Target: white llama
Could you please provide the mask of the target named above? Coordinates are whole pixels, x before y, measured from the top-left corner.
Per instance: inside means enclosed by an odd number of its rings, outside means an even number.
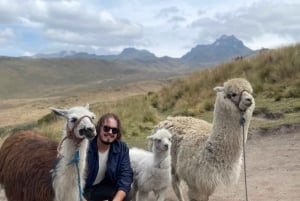
[[[188,196],[190,201],[207,201],[219,183],[228,184],[237,181],[239,177],[242,157],[243,139],[243,132],[246,140],[250,122],[255,105],[254,99],[252,95],[252,88],[250,84],[247,80],[240,78],[235,78],[224,83],[224,86],[215,88],[217,95],[214,108],[213,124],[191,117],[170,117],[158,124],[156,128],[165,128],[169,129],[173,136],[172,141],[171,155],[172,159],[172,184],[175,192],[180,201],[184,200],[179,183],[184,180],[188,187]],[[245,121],[241,125],[241,119]]]
[[[82,199],[81,191],[84,187],[86,160],[86,152],[88,145],[88,141],[96,136],[96,131],[92,120],[96,117],[89,109],[89,105],[82,107],[80,106],[69,109],[62,109],[50,108],[55,114],[66,119],[66,124],[64,129],[61,143],[59,144],[34,131],[22,131],[15,133],[6,139],[1,147],[0,154],[0,184],[3,184],[8,201],[59,201],[68,200],[77,201]]]
[[[153,191],[155,196],[155,201],[164,201],[167,187],[171,184],[171,165],[170,152],[171,144],[170,140],[171,138],[171,134],[168,130],[164,129],[159,129],[147,139],[151,140],[151,144],[152,152],[146,151],[142,149],[135,148],[131,148],[129,153],[130,155],[131,165],[133,169],[134,175],[134,180],[132,189],[133,193],[133,201],[137,201],[137,194],[139,201],[144,201],[148,200],[148,196],[149,192]]]

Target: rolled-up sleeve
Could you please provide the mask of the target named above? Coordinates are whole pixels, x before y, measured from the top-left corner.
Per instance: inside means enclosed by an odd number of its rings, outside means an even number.
[[[111,146],[111,150],[110,150],[108,162],[106,175],[116,187],[116,190],[120,190],[125,191],[127,195],[129,193],[131,189],[131,185],[133,181],[133,171],[130,164],[129,151],[129,149],[125,143],[119,140],[114,142]]]
[[[122,150],[120,155],[120,159],[117,172],[117,181],[116,186],[118,190],[122,190],[126,192],[127,195],[131,189],[131,185],[133,181],[133,171],[130,164],[129,151],[128,147],[123,145]]]

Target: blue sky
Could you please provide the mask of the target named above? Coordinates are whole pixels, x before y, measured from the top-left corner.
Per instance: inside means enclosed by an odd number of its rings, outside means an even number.
[[[287,0],[283,1],[277,0],[182,0],[25,0],[0,0],[0,55],[9,56],[29,56],[40,53],[51,53],[66,50],[78,52],[82,51],[101,55],[110,54],[119,54],[124,48],[131,47],[149,50],[157,56],[163,56],[180,57],[199,44],[210,44],[222,35],[234,35],[243,41],[245,45],[254,50],[262,48],[274,48],[299,43],[300,39],[300,0]]]

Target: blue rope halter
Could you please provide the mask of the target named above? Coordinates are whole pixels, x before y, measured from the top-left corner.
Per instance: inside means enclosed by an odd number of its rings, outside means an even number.
[[[83,201],[82,192],[80,178],[79,163],[79,152],[78,147],[75,151],[73,159],[69,161],[71,162],[68,163],[68,165],[75,164],[75,165],[77,172],[78,185],[79,195],[80,201]]]

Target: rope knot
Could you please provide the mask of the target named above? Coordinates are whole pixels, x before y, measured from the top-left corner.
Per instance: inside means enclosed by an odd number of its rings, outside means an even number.
[[[78,165],[79,161],[79,151],[77,148],[76,151],[75,151],[73,159],[69,161],[71,162],[68,163],[68,165],[73,164]]]
[[[244,126],[245,125],[245,121],[246,121],[244,117],[245,116],[242,116],[240,122],[241,126]]]

